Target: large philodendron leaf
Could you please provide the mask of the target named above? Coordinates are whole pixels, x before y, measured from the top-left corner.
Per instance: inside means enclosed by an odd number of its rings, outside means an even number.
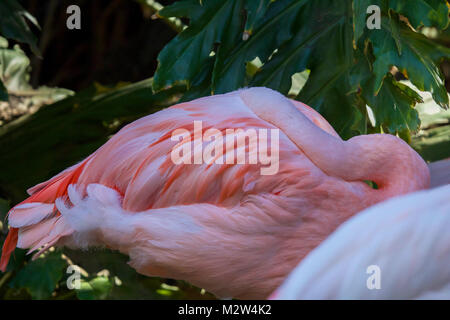
[[[200,71],[209,60],[215,44],[219,45],[214,52],[214,68],[209,76],[210,92],[219,93],[227,92],[241,87],[245,84],[246,76],[246,63],[258,56],[262,61],[266,61],[277,47],[292,36],[291,27],[297,20],[297,14],[306,1],[279,0],[274,2],[266,1],[258,1],[257,5],[252,0],[209,0],[200,2],[193,0],[183,0],[161,10],[160,14],[164,16],[174,16],[187,15],[191,20],[190,26],[181,33],[166,46],[158,57],[159,65],[155,76],[154,89],[158,90],[174,83],[184,81],[192,85]],[[246,20],[243,12],[246,8],[250,20]],[[242,40],[245,34],[250,35],[247,40]]]
[[[254,0],[252,1],[247,1],[246,5],[247,13],[245,28],[244,34],[245,32],[248,36],[252,34],[255,26],[262,17],[264,17],[269,5],[272,0]],[[244,37],[246,37],[245,34]]]
[[[353,12],[353,23],[354,37],[355,45],[363,34],[364,30],[366,27],[367,9],[372,5],[379,4],[381,3],[376,3],[372,0],[352,0]]]
[[[445,108],[449,106],[448,94],[444,85],[444,78],[440,69],[439,63],[443,58],[450,57],[450,49],[443,47],[428,39],[423,35],[412,31],[403,23],[394,18],[388,19],[382,18],[382,30],[371,30],[369,37],[373,45],[374,54],[376,58],[373,67],[376,78],[375,83],[375,88],[378,92],[384,78],[390,70],[392,66],[397,66],[419,90],[431,92],[436,103]]]
[[[367,121],[367,116],[361,104],[362,102],[356,93],[349,92],[350,89],[347,71],[343,71],[330,81],[332,82],[323,95],[315,95],[316,87],[312,86],[304,88],[300,93],[298,100],[303,101],[310,99],[308,103],[323,115],[330,123],[341,137],[348,138],[357,135],[367,133],[366,127]],[[313,83],[315,79],[312,78],[313,72],[307,83]],[[338,107],[335,103],[339,103]]]
[[[18,1],[14,0],[2,0],[0,3],[0,35],[4,36],[4,37],[28,44],[34,53],[38,56],[40,55],[37,45],[37,39],[30,29],[26,21],[27,20],[39,28],[39,26],[36,20],[32,15],[22,8]]]
[[[415,9],[407,7],[406,2],[382,0],[278,0],[274,1],[264,0],[181,0],[159,12],[166,17],[176,17],[185,16],[189,18],[189,26],[169,43],[159,57],[159,65],[155,77],[154,89],[158,90],[178,82],[188,83],[188,90],[182,99],[187,100],[210,94],[224,93],[247,86],[264,86],[272,88],[284,94],[297,95],[297,99],[310,105],[321,113],[330,122],[343,138],[369,132],[387,132],[403,134],[407,131],[417,131],[419,124],[417,113],[413,108],[418,99],[414,90],[403,86],[390,76],[391,67],[396,66],[419,90],[430,91],[437,102],[444,108],[449,104],[439,63],[444,57],[450,57],[450,51],[418,32],[422,26],[433,26],[440,30],[448,24],[448,8],[444,0],[414,0],[408,1]],[[299,91],[292,90],[294,74],[309,73],[308,79]],[[369,29],[366,20],[370,15],[372,21],[378,17],[379,12],[382,22],[382,29]],[[368,119],[372,107],[375,120]]]
[[[241,16],[244,3],[242,0],[234,1],[210,0],[202,2],[194,0],[180,1],[160,11],[158,15],[169,17],[180,17],[187,16],[191,21],[190,26],[183,31],[172,40],[161,52],[158,57],[159,64],[154,79],[153,88],[157,91],[181,81],[189,84],[207,61],[217,42],[227,46],[226,42],[233,43],[239,35],[239,33],[243,19]]]
[[[407,0],[409,1],[401,0],[389,0],[389,7],[395,11],[407,17],[412,26],[415,28],[422,26],[431,27],[435,27],[442,30],[448,26],[449,18],[448,20],[450,7],[447,4],[447,0]]]
[[[282,44],[293,36],[300,20],[299,14],[304,6],[309,1],[303,0],[294,1],[290,0],[278,0],[271,3],[265,16],[260,19],[255,25],[253,33],[248,40],[244,41],[241,40],[236,43],[234,48],[227,50],[223,50],[219,47],[220,55],[216,61],[212,76],[212,91],[215,93],[223,93],[235,90],[247,84],[246,81],[246,64],[257,57],[265,64],[272,56],[274,52]]]
[[[291,86],[291,75],[310,68],[312,80],[308,82],[302,92],[302,98],[305,103],[310,103],[316,94],[326,94],[325,92],[341,73],[347,69],[352,61],[352,32],[348,18],[349,8],[336,1],[323,0],[309,1],[296,16],[299,25],[295,27],[296,34],[282,45],[268,62],[263,65],[250,84],[254,86],[263,86],[275,89],[284,94],[288,93]],[[310,15],[317,19],[309,19]],[[332,51],[325,48],[332,47]]]
[[[421,97],[416,92],[405,85],[395,81],[392,75],[389,74],[385,79],[381,88],[376,96],[370,94],[373,90],[373,81],[370,81],[364,86],[362,91],[367,103],[373,110],[377,124],[382,124],[383,128],[388,130],[388,132],[397,133],[404,131],[415,132],[419,128],[420,122],[418,113],[414,108],[415,104],[422,101]]]
[[[306,69],[311,70],[308,80],[298,95],[297,99],[312,106],[328,119],[339,134],[344,137],[348,137],[366,132],[362,125],[365,121],[365,115],[362,114],[358,104],[358,98],[349,85],[348,75],[354,63],[353,52],[353,37],[351,21],[351,6],[344,6],[340,2],[325,0],[309,1],[300,11],[297,17],[301,24],[296,28],[297,32],[292,38],[281,46],[269,61],[262,66],[253,79],[250,84],[269,87],[277,90],[285,94],[289,92],[291,85],[291,77],[293,73],[301,72]],[[317,18],[309,19],[310,15]],[[335,104],[339,102],[339,108]]]

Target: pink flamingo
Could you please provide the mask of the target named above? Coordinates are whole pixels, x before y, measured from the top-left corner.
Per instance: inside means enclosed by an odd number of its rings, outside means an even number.
[[[54,245],[81,247],[100,245],[119,250],[130,256],[130,265],[144,275],[186,280],[221,297],[266,298],[283,280],[302,258],[319,244],[338,226],[357,212],[373,204],[393,196],[427,188],[430,180],[428,167],[418,154],[399,138],[385,134],[359,136],[346,141],[342,141],[326,120],[311,108],[267,88],[251,88],[182,103],[135,121],[124,128],[94,153],[78,164],[65,170],[53,178],[28,190],[31,196],[9,212],[10,231],[4,244],[0,266],[4,271],[10,255],[16,246],[40,253]],[[194,120],[202,120],[204,129],[215,128],[223,132],[227,129],[279,129],[279,158],[277,174],[265,175],[260,174],[261,164],[173,164],[171,151],[177,143],[170,138],[175,129],[184,128],[194,137]],[[380,189],[371,189],[363,180],[373,180]],[[252,151],[246,147],[247,157]]]
[[[422,191],[391,199],[362,211],[343,224],[301,262],[272,297],[278,299],[450,299],[450,235],[448,231],[450,226],[450,184],[436,189]]]

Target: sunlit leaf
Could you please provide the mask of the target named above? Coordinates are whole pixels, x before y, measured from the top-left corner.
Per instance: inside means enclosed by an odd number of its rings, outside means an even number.
[[[405,73],[410,80],[419,90],[431,92],[435,101],[443,107],[448,108],[449,101],[446,89],[444,85],[444,79],[439,67],[439,62],[446,57],[450,57],[450,49],[442,47],[428,39],[421,34],[412,31],[399,22],[389,22],[383,18],[382,29],[370,33],[370,39],[373,44],[376,59],[373,65],[375,76],[376,74],[375,87],[378,91],[384,78],[392,66],[396,66]],[[399,40],[402,48],[402,54],[398,52],[396,42],[392,33],[391,23],[396,25],[399,30],[400,36]]]
[[[80,300],[92,300],[105,299],[108,297],[109,293],[113,287],[112,280],[107,277],[103,276],[99,276],[89,281],[81,281],[81,288],[76,290],[77,296]]]

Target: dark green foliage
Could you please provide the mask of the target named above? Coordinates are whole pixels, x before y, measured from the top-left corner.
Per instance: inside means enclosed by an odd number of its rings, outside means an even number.
[[[5,37],[11,39],[28,44],[35,54],[39,55],[39,50],[37,46],[37,38],[31,31],[26,21],[27,20],[38,26],[38,24],[34,17],[24,10],[16,0],[4,0],[0,2],[0,35]],[[0,101],[8,101],[8,96],[6,88],[1,79],[0,80]],[[4,47],[4,40],[0,38],[0,47]],[[2,67],[2,63],[0,63],[0,67]]]
[[[310,69],[309,79],[296,98],[312,106],[323,114],[344,138],[370,131],[400,133],[406,130],[417,131],[420,121],[413,107],[418,100],[417,95],[388,75],[392,66],[397,66],[418,89],[432,92],[434,100],[445,109],[449,103],[439,65],[443,58],[450,57],[450,50],[425,37],[419,30],[423,26],[434,27],[441,31],[448,26],[448,8],[445,0],[392,1],[383,0],[369,1],[296,0],[258,1],[232,0],[228,1],[214,0],[199,1],[193,0],[183,0],[161,10],[159,14],[165,17],[189,17],[190,25],[168,44],[159,55],[159,66],[155,75],[154,89],[159,90],[179,82],[186,83],[189,89],[184,100],[190,99],[207,94],[227,92],[245,86],[266,86],[287,94],[291,87],[291,79],[294,74]],[[370,30],[366,28],[367,9],[368,5],[377,5],[382,9],[382,30]],[[248,74],[246,65],[257,57],[263,62],[256,74]],[[375,128],[370,129],[365,105],[372,107],[376,120]],[[413,31],[408,24],[408,20],[417,29]]]
[[[412,31],[404,26],[404,24],[393,18],[386,18],[382,20],[382,29],[376,32],[371,32],[369,37],[373,46],[376,59],[373,66],[375,77],[375,86],[374,90],[378,91],[381,86],[387,70],[394,65],[404,72],[415,86],[422,91],[430,91],[433,95],[434,100],[444,108],[448,108],[448,97],[441,72],[437,63],[446,57],[450,57],[449,50],[426,38],[422,35]]]
[[[389,7],[395,11],[407,17],[414,28],[417,28],[421,26],[434,27],[441,29],[445,29],[448,25],[448,11],[447,4],[441,0],[410,0],[406,1],[402,0],[389,0]]]
[[[45,299],[49,298],[55,289],[58,282],[62,277],[64,269],[68,264],[61,258],[61,254],[57,251],[54,251],[47,254],[45,258],[39,258],[33,261],[29,261],[23,268],[19,270],[15,277],[9,282],[9,286],[13,288],[26,288],[33,299]]]
[[[33,24],[39,29],[39,25],[35,18],[25,10],[24,10],[17,0],[2,0],[0,3],[0,34],[7,38],[28,44],[35,55],[40,55],[37,43],[37,37],[33,34],[28,25],[27,20]]]

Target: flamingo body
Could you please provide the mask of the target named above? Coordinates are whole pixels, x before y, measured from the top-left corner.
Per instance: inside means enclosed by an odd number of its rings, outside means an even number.
[[[277,92],[263,88],[251,88],[182,103],[140,119],[126,126],[89,157],[51,179],[30,189],[30,197],[9,212],[10,232],[4,245],[0,267],[5,268],[10,254],[16,246],[41,253],[53,245],[80,247],[101,245],[118,250],[130,256],[130,264],[141,274],[187,280],[220,296],[246,298],[263,298],[274,290],[301,259],[331,233],[337,226],[357,212],[372,204],[392,196],[426,188],[429,183],[429,172],[423,160],[400,139],[387,135],[360,136],[345,143],[321,116],[308,106],[285,98]],[[261,163],[225,164],[173,164],[171,152],[178,142],[170,139],[174,130],[182,128],[189,131],[195,141],[194,121],[202,121],[204,130],[214,128],[222,132],[228,129],[279,129],[279,157],[277,174],[261,175]],[[381,190],[371,189],[362,179],[377,181]],[[248,158],[252,150],[247,148],[243,150]],[[202,141],[203,148],[213,142]]]

